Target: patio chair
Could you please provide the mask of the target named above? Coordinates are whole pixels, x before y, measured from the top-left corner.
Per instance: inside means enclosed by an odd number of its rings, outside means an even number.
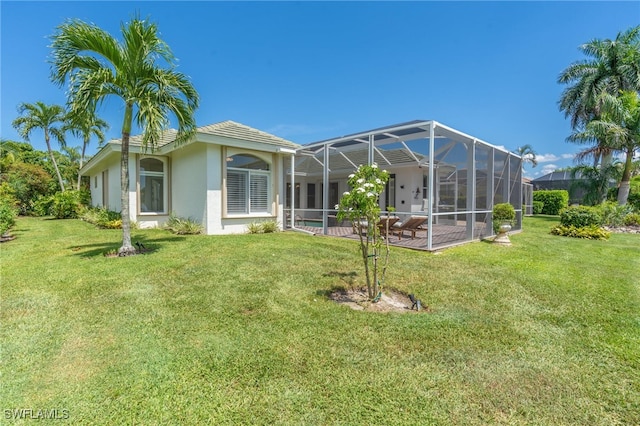
[[[388,235],[388,232],[392,232],[393,230],[393,225],[399,221],[399,218],[394,216],[391,217],[383,216],[378,223],[378,227],[381,235],[386,236]]]
[[[427,221],[427,217],[423,216],[411,216],[399,225],[395,224],[393,227],[392,234],[397,235],[400,241],[405,231],[411,232],[411,239],[414,239],[417,231],[424,230],[420,227]]]

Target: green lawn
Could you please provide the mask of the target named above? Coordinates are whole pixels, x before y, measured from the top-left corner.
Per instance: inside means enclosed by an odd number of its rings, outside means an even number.
[[[119,246],[120,231],[98,230],[81,221],[20,218],[14,231],[18,239],[1,245],[1,422],[10,423],[13,409],[64,410],[73,424],[275,424],[608,425],[640,425],[640,235],[612,235],[609,241],[579,240],[548,235],[556,217],[526,218],[523,233],[511,236],[512,248],[477,242],[434,254],[394,248],[386,284],[401,291],[415,293],[432,311],[424,314],[384,314],[355,311],[326,299],[332,288],[364,283],[355,241],[290,233],[223,236],[175,236],[161,230],[135,231],[133,239],[155,249],[152,253],[128,258],[105,258],[102,254]]]

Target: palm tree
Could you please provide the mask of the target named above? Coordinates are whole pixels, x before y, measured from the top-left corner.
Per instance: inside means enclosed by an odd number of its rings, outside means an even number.
[[[119,255],[135,254],[135,250],[131,243],[129,203],[129,142],[134,116],[137,125],[143,129],[142,142],[144,149],[155,146],[159,140],[163,131],[168,127],[170,112],[177,118],[178,128],[176,143],[185,142],[195,134],[195,121],[193,114],[199,103],[199,97],[187,77],[175,70],[175,59],[167,44],[159,38],[157,26],[145,20],[134,18],[130,23],[120,25],[124,41],[120,42],[99,27],[76,19],[67,21],[60,26],[52,37],[52,80],[60,85],[69,80],[69,104],[72,115],[87,110],[91,111],[108,96],[120,97],[124,104],[124,115],[122,127],[121,170],[121,211],[123,235],[123,242]],[[166,61],[166,68],[161,67],[160,59]]]
[[[39,101],[34,104],[28,103],[23,103],[18,107],[18,111],[21,115],[12,122],[13,127],[18,131],[25,141],[29,142],[30,135],[34,130],[39,129],[43,131],[50,159],[57,175],[61,191],[65,192],[65,186],[51,147],[50,140],[52,136],[58,141],[61,147],[65,146],[64,132],[62,128],[65,118],[65,111],[63,107],[58,105],[47,105]]]
[[[104,130],[108,129],[109,127],[108,123],[95,115],[95,111],[85,111],[84,113],[75,115],[69,115],[67,119],[67,125],[64,130],[70,131],[74,136],[84,139],[79,160],[79,170],[82,168],[85,160],[86,149],[90,142],[91,137],[94,136],[98,138],[99,145],[102,145],[105,139]],[[80,190],[81,176],[78,171],[76,190]]]
[[[522,163],[530,163],[534,167],[538,166],[537,165],[536,153],[530,144],[523,145],[525,146],[517,148],[516,152],[522,159]]]
[[[618,97],[603,93],[601,97],[602,110],[601,119],[589,121],[586,126],[584,131],[576,132],[569,137],[568,141],[587,141],[598,140],[611,151],[622,153],[625,157],[624,165],[618,193],[618,204],[626,204],[630,188],[630,182],[633,166],[633,159],[635,151],[640,149],[640,95],[635,91],[623,91]]]
[[[559,75],[558,82],[562,84],[570,84],[562,93],[559,103],[560,110],[565,112],[565,117],[571,117],[571,125],[574,130],[584,128],[589,121],[600,118],[602,106],[602,93],[616,95],[621,91],[640,90],[640,25],[621,33],[618,34],[615,40],[606,39],[604,40],[596,39],[580,46],[580,50],[590,59],[579,61],[572,64]],[[597,148],[584,154],[594,156],[594,165],[597,165],[601,158],[607,158],[608,150]],[[595,140],[596,145],[600,145],[601,141]]]
[[[598,100],[602,93],[616,94],[621,90],[640,90],[640,25],[618,34],[615,40],[605,39],[606,40],[595,39],[578,47],[591,60],[578,61],[572,64],[559,75],[558,82],[562,84],[571,84],[563,92],[559,103],[560,109],[565,112],[565,117],[571,117],[571,124],[573,128],[583,125],[598,115],[601,107]]]

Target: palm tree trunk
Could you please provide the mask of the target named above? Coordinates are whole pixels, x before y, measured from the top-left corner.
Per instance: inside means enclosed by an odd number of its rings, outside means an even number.
[[[61,193],[65,191],[64,183],[62,178],[56,161],[51,148],[50,143],[50,139],[48,131],[49,130],[45,128],[44,130],[45,140],[50,158],[54,167],[59,183],[61,189]]]
[[[632,162],[634,151],[633,149],[629,148],[626,153],[625,165],[618,192],[618,196],[617,200],[619,205],[625,205],[627,202],[630,190],[630,182],[631,176]]]
[[[121,216],[123,236],[123,241],[122,245],[118,251],[119,256],[126,256],[135,254],[135,249],[131,243],[130,215],[129,198],[129,144],[130,132],[132,120],[132,115],[133,105],[127,104],[125,108],[125,117],[123,125],[122,138],[121,163]]]
[[[84,161],[86,148],[88,141],[86,138],[83,143],[79,167],[77,181],[77,189],[79,192],[80,188],[81,182],[81,177],[80,170],[82,169]]]

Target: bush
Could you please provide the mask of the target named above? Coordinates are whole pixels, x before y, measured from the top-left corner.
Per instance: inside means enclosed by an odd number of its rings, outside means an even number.
[[[625,221],[626,216],[627,216],[633,212],[633,207],[628,204],[624,205],[620,205],[613,201],[602,203],[602,204],[596,207],[599,211],[602,217],[601,225],[611,226],[616,227],[623,226]]]
[[[559,215],[562,209],[568,206],[569,198],[568,190],[540,190],[533,192],[533,201],[539,201],[543,203],[542,214],[553,215]]]
[[[560,214],[560,221],[562,226],[569,227],[574,227],[579,228],[584,227],[595,226],[599,227],[602,223],[602,217],[597,207],[577,206],[575,207],[568,207],[562,210]]]
[[[498,233],[501,225],[506,223],[512,226],[515,224],[516,213],[514,208],[511,204],[507,203],[499,203],[494,206],[492,216],[493,227],[494,233]]]
[[[18,210],[15,206],[15,200],[8,197],[0,197],[0,236],[5,235],[9,230],[9,229],[15,225],[15,220],[18,214]]]
[[[627,226],[640,226],[640,213],[630,213],[625,217],[624,221],[624,225]]]
[[[33,215],[38,213],[33,209],[38,199],[49,195],[53,193],[50,188],[55,185],[55,181],[43,167],[35,164],[16,162],[7,167],[3,172],[1,178],[4,184],[11,188],[13,195],[18,202],[19,214],[26,215]]]
[[[541,214],[543,210],[544,204],[542,201],[533,201],[533,205],[532,207],[533,213],[534,215]]]
[[[111,211],[103,207],[93,207],[91,208],[87,208],[80,217],[83,220],[93,224],[100,228],[113,229],[121,229],[121,213],[119,212]]]
[[[175,234],[182,235],[188,235],[201,234],[204,229],[203,225],[191,218],[183,218],[176,215],[172,212],[168,220],[164,226],[164,228],[170,231]]]
[[[85,191],[70,190],[63,192],[58,192],[49,198],[51,199],[45,204],[48,204],[48,213],[58,219],[62,219],[79,218],[83,213],[88,202],[88,193]]]
[[[270,221],[258,222],[253,222],[247,225],[247,230],[249,234],[271,233],[278,232],[279,228],[278,223],[274,220],[268,220]]]
[[[572,237],[577,238],[591,239],[598,240],[605,240],[610,237],[610,233],[604,229],[596,225],[581,227],[559,225],[551,229],[551,234],[555,235]]]
[[[279,230],[278,223],[274,220],[270,220],[262,223],[262,229],[263,233],[271,233],[278,232]]]

